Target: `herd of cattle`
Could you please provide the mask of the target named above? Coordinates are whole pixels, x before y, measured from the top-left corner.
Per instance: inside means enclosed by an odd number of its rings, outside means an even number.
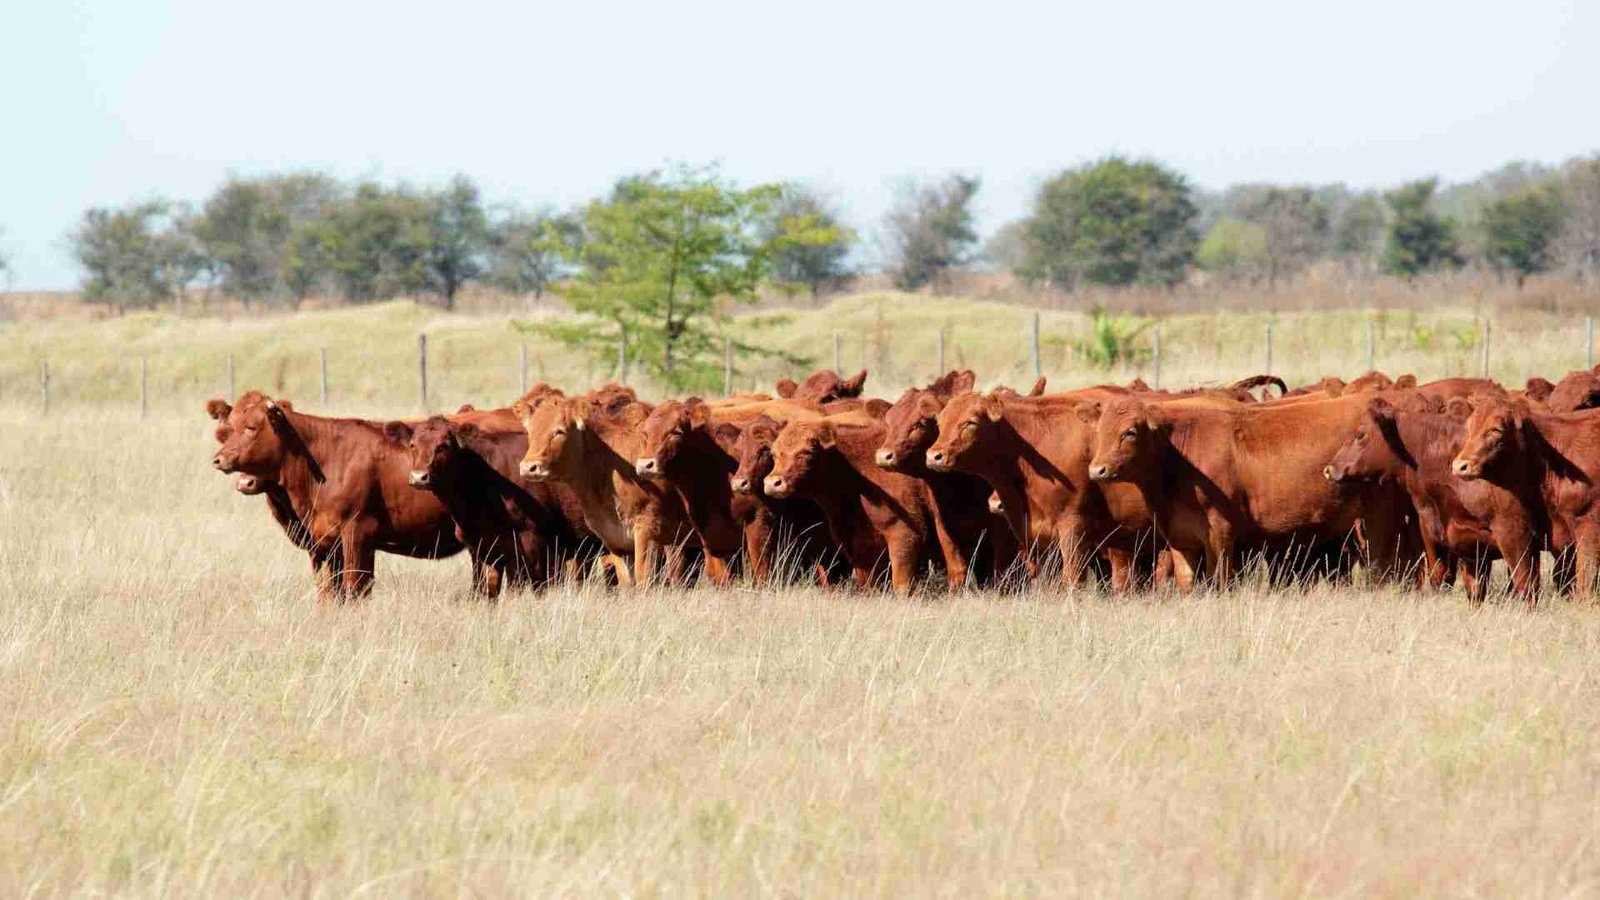
[[[1026,395],[1007,388],[975,393],[972,371],[952,372],[891,402],[861,397],[866,371],[848,380],[826,370],[767,394],[647,403],[620,385],[573,396],[541,384],[509,407],[391,423],[308,415],[256,391],[206,404],[221,445],[212,463],[244,494],[262,496],[289,539],[309,554],[321,595],[352,598],[370,591],[377,551],[431,559],[468,551],[474,589],[493,598],[505,586],[540,587],[558,579],[599,577],[620,585],[790,578],[912,590],[922,578],[942,577],[951,588],[1028,582],[1057,565],[1066,586],[1105,579],[1116,592],[1165,583],[1187,592],[1201,581],[1226,587],[1244,564],[1262,561],[1273,583],[1349,578],[1359,564],[1371,579],[1441,588],[1460,580],[1472,600],[1485,597],[1492,560],[1505,559],[1514,595],[1535,601],[1543,551],[1553,555],[1556,588],[1587,595],[1594,589],[1600,556],[1600,374],[1589,370],[1511,390],[1485,379],[1455,378],[1427,383],[1370,372],[1349,383],[1332,378],[1293,390],[1269,375],[1222,387],[1159,392],[1140,382],[1045,394],[1043,378]]]

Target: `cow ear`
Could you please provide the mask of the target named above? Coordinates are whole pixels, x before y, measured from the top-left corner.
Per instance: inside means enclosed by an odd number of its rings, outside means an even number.
[[[1341,396],[1346,385],[1344,381],[1336,377],[1327,377],[1322,380],[1321,385],[1324,392],[1330,397],[1336,398]]]
[[[779,397],[786,399],[792,399],[798,390],[798,384],[790,378],[782,378],[776,382],[775,388]]]
[[[976,379],[975,373],[971,370],[963,370],[957,374],[950,382],[951,394],[964,393],[972,391],[975,385]]]
[[[1396,415],[1396,408],[1385,398],[1380,396],[1369,400],[1368,409],[1372,416],[1381,422],[1393,422]]]
[[[982,402],[982,409],[987,418],[993,422],[1000,422],[1004,415],[1004,399],[997,390],[984,396]]]
[[[412,429],[409,424],[399,421],[390,421],[383,426],[383,433],[391,443],[403,445],[410,443],[412,435]]]
[[[280,411],[285,413],[294,412],[294,408],[290,400],[277,400],[268,404],[270,409],[274,403]]]
[[[1407,373],[1400,376],[1394,380],[1393,387],[1396,389],[1413,389],[1417,387],[1418,381],[1415,375]]]
[[[712,432],[713,438],[720,447],[727,451],[731,451],[737,444],[741,435],[739,427],[731,423],[725,422],[716,425]]]
[[[942,409],[941,405],[936,398],[927,394],[923,394],[919,399],[916,407],[919,416],[925,418],[936,418]]]
[[[220,422],[226,421],[231,414],[232,410],[232,406],[226,401],[220,398],[216,398],[206,402],[206,411],[209,417],[214,420]]]
[[[1102,408],[1100,402],[1089,401],[1077,404],[1075,412],[1079,420],[1085,424],[1092,425],[1097,424],[1102,414]]]
[[[1046,376],[1040,376],[1029,391],[1028,396],[1033,397],[1043,396],[1047,382]]]
[[[468,442],[477,440],[480,436],[481,432],[477,425],[473,423],[462,423],[454,426],[452,432],[456,439],[458,444],[464,444]]]
[[[1149,385],[1140,377],[1136,377],[1126,386],[1129,391],[1145,393],[1151,390]]]
[[[825,422],[820,425],[816,435],[818,446],[824,449],[830,449],[836,446],[837,442],[837,435],[834,425],[830,422]]]
[[[1471,402],[1464,398],[1456,397],[1449,400],[1444,407],[1444,412],[1454,418],[1464,419],[1470,416],[1472,412],[1472,407]]]
[[[711,408],[702,401],[694,400],[689,405],[689,417],[690,427],[698,429],[707,428],[711,421]]]
[[[841,383],[840,391],[842,395],[852,397],[859,396],[863,389],[868,375],[868,370],[864,369],[851,378],[846,380]]]
[[[466,403],[459,406],[457,412],[458,415],[476,411],[476,407],[472,404]]]

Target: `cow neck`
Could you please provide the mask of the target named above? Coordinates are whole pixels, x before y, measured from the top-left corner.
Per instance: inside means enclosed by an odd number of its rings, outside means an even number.
[[[282,435],[286,451],[285,459],[279,468],[279,481],[284,487],[299,516],[303,520],[310,516],[319,486],[327,481],[326,474],[318,461],[318,457],[327,458],[336,440],[330,420],[286,410],[284,417],[289,426],[287,434]]]
[[[1600,410],[1585,410],[1577,412],[1530,417],[1531,428],[1521,429],[1526,446],[1525,457],[1538,469],[1530,474],[1539,483],[1548,502],[1555,508],[1555,499],[1565,485],[1574,483],[1592,487],[1592,480],[1582,467],[1571,458],[1575,455],[1579,458],[1600,456]],[[1496,471],[1487,476],[1500,482]]]
[[[884,435],[883,425],[877,424],[870,426],[835,426],[836,444],[824,457],[828,462],[828,469],[825,475],[829,483],[828,495],[843,493],[836,488],[844,487],[846,493],[854,495],[875,506],[884,504],[889,496],[885,481],[897,476],[877,467],[872,458]]]
[[[608,416],[592,416],[584,422],[585,442],[584,451],[585,469],[609,475],[615,472],[631,479],[635,474],[635,452],[638,448],[638,430],[627,423]],[[599,466],[589,465],[588,461],[594,454],[599,456]],[[593,437],[593,446],[588,442]]]
[[[1086,486],[1071,477],[1063,467],[1077,468],[1073,463],[1082,463],[1085,472],[1092,447],[1086,442],[1079,449],[1082,459],[1053,458],[1043,448],[1050,446],[1049,438],[1064,432],[1056,426],[1067,416],[1076,416],[1077,402],[1066,403],[1054,398],[1045,400],[1018,398],[1006,402],[1000,424],[1009,434],[1010,448],[997,456],[1014,460],[1014,478],[1021,507],[1027,510],[1028,524],[1045,521],[1052,510],[1059,510],[1058,498],[1045,496],[1042,492],[1026,489],[1029,483],[1045,483],[1078,496]],[[1007,510],[1011,509],[1011,498],[1001,494]],[[1076,426],[1067,423],[1068,430]]]
[[[263,492],[266,498],[270,513],[284,530],[294,544],[302,549],[311,549],[310,530],[308,525],[296,508],[291,495],[282,485],[275,481],[263,480],[264,488]]]
[[[678,463],[682,470],[670,479],[670,484],[683,500],[691,515],[705,522],[716,511],[728,508],[732,492],[728,477],[736,465],[736,461],[702,428],[694,428],[687,433],[678,452]]]
[[[452,474],[452,483],[436,495],[451,517],[459,524],[481,532],[484,525],[493,521],[496,511],[504,509],[504,502],[509,492],[514,486],[497,471],[475,450],[462,446],[460,450],[457,463],[458,471]]]

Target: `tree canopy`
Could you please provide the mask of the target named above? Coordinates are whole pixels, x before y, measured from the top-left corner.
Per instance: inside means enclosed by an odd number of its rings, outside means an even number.
[[[1024,276],[1070,289],[1082,282],[1118,286],[1138,284],[1169,286],[1181,280],[1193,260],[1198,237],[1193,224],[1198,213],[1187,181],[1180,175],[1152,162],[1113,157],[1057,175],[1040,189],[1034,212],[1025,225],[1028,249]]]

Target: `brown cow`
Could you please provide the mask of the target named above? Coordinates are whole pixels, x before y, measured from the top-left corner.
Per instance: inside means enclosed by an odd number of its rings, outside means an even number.
[[[801,384],[787,378],[780,379],[775,386],[780,398],[821,403],[827,403],[838,400],[859,397],[862,392],[868,372],[864,369],[851,378],[845,379],[832,370],[820,370],[811,374]]]
[[[1102,414],[1087,406],[1080,411],[1086,420],[1097,420],[1095,450],[1088,475],[1099,482],[1127,482],[1137,487],[1151,511],[1157,531],[1172,551],[1179,589],[1191,589],[1202,561],[1218,586],[1229,586],[1242,551],[1321,547],[1351,540],[1358,522],[1364,526],[1378,576],[1392,578],[1408,505],[1404,493],[1389,484],[1345,488],[1326,480],[1322,471],[1335,451],[1355,429],[1366,408],[1366,397],[1349,393],[1341,398],[1295,403],[1224,406],[1186,403],[1150,404],[1133,397],[1107,403]]]
[[[751,496],[775,509],[777,521],[786,526],[787,534],[780,533],[774,556],[792,564],[797,571],[814,571],[818,582],[823,585],[836,584],[851,573],[839,550],[828,540],[827,523],[820,507],[804,497],[778,498],[765,494],[764,481],[772,469],[772,445],[785,423],[764,414],[742,426],[730,451],[737,463],[729,482],[735,494]]]
[[[668,580],[681,579],[685,546],[699,546],[680,498],[668,488],[638,474],[635,465],[641,440],[639,427],[652,409],[626,388],[608,386],[580,397],[569,397],[558,391],[524,397],[512,407],[528,435],[528,448],[520,467],[522,477],[533,482],[556,481],[568,485],[578,497],[587,526],[613,554],[633,558],[633,582],[644,585],[656,581],[658,565],[665,560]],[[716,560],[707,559],[708,574],[719,579],[725,576]]]
[[[515,470],[527,446],[523,429],[484,429],[471,422],[457,424],[439,415],[419,425],[393,421],[384,428],[391,439],[410,448],[409,484],[437,496],[454,520],[457,539],[465,546],[474,563],[474,587],[483,597],[496,598],[503,585],[543,587],[559,574],[566,563],[574,568],[598,556],[598,543],[582,524],[582,514],[575,495],[560,485],[536,484],[526,488],[503,474]]]
[[[1569,373],[1555,384],[1545,399],[1545,403],[1550,412],[1570,412],[1583,409],[1600,408],[1600,376],[1589,370],[1578,370]]]
[[[274,493],[280,489],[302,534],[295,542],[309,552],[321,596],[359,597],[370,592],[376,551],[422,558],[443,558],[462,550],[449,515],[437,499],[408,487],[408,455],[385,435],[381,424],[357,419],[334,419],[297,413],[287,401],[278,401],[252,390],[228,409],[216,432],[221,444],[212,465],[224,473],[238,473],[258,479],[252,487]],[[212,401],[207,410],[220,415],[225,402]],[[277,486],[263,489],[262,481]],[[494,414],[470,413],[478,418]]]
[[[1487,591],[1490,563],[1498,556],[1508,561],[1514,593],[1533,603],[1538,587],[1539,550],[1547,533],[1536,483],[1499,485],[1484,480],[1466,481],[1451,475],[1451,464],[1466,435],[1465,425],[1470,406],[1459,397],[1445,405],[1419,392],[1403,392],[1392,400],[1382,395],[1372,398],[1359,425],[1348,441],[1333,456],[1324,474],[1336,484],[1390,480],[1405,488],[1416,511],[1429,566],[1430,582],[1437,587],[1457,561],[1462,566],[1469,599],[1481,603]]]
[[[832,537],[851,566],[857,585],[867,586],[877,581],[887,560],[892,588],[901,595],[909,593],[921,567],[942,556],[955,567],[947,573],[952,584],[964,583],[966,560],[954,547],[944,523],[940,521],[926,482],[879,468],[872,460],[886,430],[881,423],[848,423],[831,417],[816,421],[787,423],[771,444],[772,470],[762,481],[766,495],[777,497],[804,496],[821,506]]]

